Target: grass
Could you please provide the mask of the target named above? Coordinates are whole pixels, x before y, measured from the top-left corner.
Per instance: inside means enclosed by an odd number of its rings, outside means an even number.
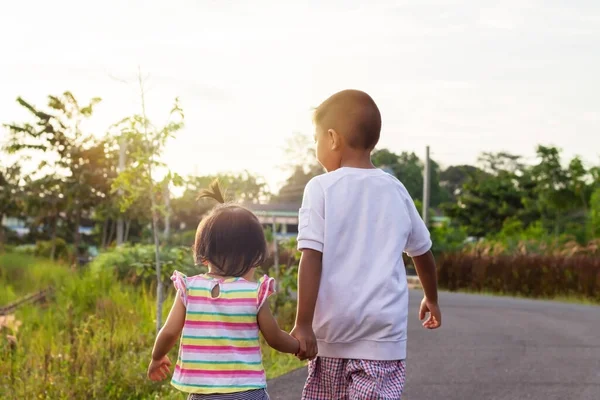
[[[70,278],[71,272],[62,265],[42,259],[37,259],[33,257],[11,253],[0,253],[0,282],[2,286],[0,293],[0,306],[7,304],[25,295],[49,286],[60,286]]]
[[[156,384],[147,380],[145,374],[155,336],[155,312],[154,291],[151,287],[129,285],[116,280],[109,272],[89,273],[75,273],[65,266],[20,255],[0,255],[0,287],[9,287],[11,291],[4,291],[1,305],[20,296],[50,285],[56,288],[55,298],[46,306],[32,305],[21,308],[16,312],[16,317],[22,324],[14,329],[4,327],[0,335],[0,398],[75,399],[182,399],[186,397],[166,382]],[[263,359],[268,378],[273,378],[299,367],[303,364],[292,356],[281,354],[263,345]],[[281,309],[282,326],[289,325],[290,306]],[[165,307],[165,317],[173,298],[171,291]],[[7,335],[16,336],[16,344],[8,339]],[[170,355],[172,360],[176,360],[177,348]]]

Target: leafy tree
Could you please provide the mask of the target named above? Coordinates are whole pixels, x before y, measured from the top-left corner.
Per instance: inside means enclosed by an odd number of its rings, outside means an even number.
[[[13,216],[18,214],[22,206],[21,201],[22,188],[19,183],[21,179],[20,168],[18,164],[13,164],[13,165],[0,169],[0,251],[2,250],[5,242],[4,233],[4,227],[2,226],[2,222],[5,216]]]
[[[457,198],[457,203],[445,206],[445,210],[455,223],[464,228],[470,236],[483,237],[495,234],[501,230],[506,219],[517,214],[523,207],[521,200],[522,195],[509,174],[503,174],[492,176],[479,175],[472,177],[463,185],[461,192]]]
[[[301,203],[305,187],[312,178],[323,173],[323,168],[320,166],[314,165],[307,172],[303,166],[298,165],[291,174],[272,201],[274,202],[286,204],[294,204],[298,205]]]
[[[314,149],[313,140],[307,135],[299,133],[294,133],[288,140],[284,151],[289,162],[285,167],[290,173],[288,178],[285,183],[280,189],[277,195],[272,197],[272,202],[299,205],[301,202],[305,186],[312,178],[321,174],[324,172],[323,167],[318,163]]]
[[[490,153],[492,152],[483,152],[477,161],[482,165],[482,170],[489,174],[507,173],[513,175],[517,175],[524,169],[524,165],[522,161],[522,157],[518,155],[514,155],[506,152]]]
[[[467,165],[459,165],[455,166],[451,166],[440,172],[439,177],[441,186],[446,189],[450,197],[450,200],[456,200],[456,198],[460,193],[464,184],[470,179],[481,174],[485,174],[483,171],[475,166]]]
[[[140,74],[139,81],[142,108],[141,113],[121,120],[116,126],[127,141],[141,144],[130,151],[131,160],[136,160],[129,164],[124,171],[120,172],[113,183],[113,193],[122,190],[121,203],[121,210],[126,211],[137,201],[143,197],[149,197],[152,217],[152,229],[155,252],[155,269],[157,281],[157,307],[156,322],[158,331],[162,324],[162,309],[164,301],[160,253],[159,218],[166,212],[164,204],[160,204],[159,200],[163,194],[164,187],[170,184],[182,184],[182,179],[169,171],[164,163],[159,160],[168,140],[183,127],[183,112],[177,98],[170,114],[169,121],[163,127],[157,127],[152,124],[146,115],[144,85]],[[159,169],[168,171],[160,182],[155,181],[155,175]]]
[[[246,171],[238,174],[222,174],[202,176],[190,176],[185,181],[185,189],[181,197],[171,199],[171,207],[173,211],[173,222],[176,227],[180,227],[184,229],[195,229],[201,218],[213,205],[211,202],[203,199],[199,200],[197,198],[201,190],[206,188],[216,179],[221,183],[222,187],[226,188],[226,197],[239,203],[244,203],[248,204],[257,203],[269,197],[269,195],[266,184],[260,177],[257,177]]]
[[[572,160],[568,168],[563,168],[560,155],[560,150],[554,147],[539,146],[536,151],[539,162],[531,168],[531,174],[536,185],[534,191],[537,201],[538,210],[541,216],[542,223],[549,231],[553,231],[557,237],[567,226],[571,222],[577,221],[583,226],[585,211],[590,194],[585,183],[588,174],[578,157]]]
[[[92,115],[94,106],[100,102],[100,98],[93,98],[86,106],[81,106],[72,94],[68,91],[59,96],[48,96],[48,111],[41,111],[20,97],[16,100],[19,104],[30,112],[35,119],[34,123],[15,123],[6,125],[10,133],[7,149],[9,153],[17,153],[23,156],[35,154],[40,161],[38,165],[37,172],[43,173],[50,170],[46,184],[50,182],[54,185],[62,183],[61,190],[56,191],[56,195],[60,194],[66,198],[66,202],[61,200],[53,201],[55,205],[64,205],[64,211],[74,220],[73,237],[75,247],[77,251],[81,239],[79,231],[79,227],[84,210],[89,204],[91,189],[86,176],[91,170],[85,166],[89,163],[90,149],[93,145],[93,136],[83,132],[81,128],[82,123]],[[73,260],[77,264],[77,256]],[[46,191],[45,195],[51,194]]]
[[[33,217],[31,228],[33,232],[37,231],[41,227],[49,238],[51,243],[50,258],[54,261],[56,253],[56,244],[58,236],[58,229],[62,211],[66,209],[68,198],[63,194],[65,183],[62,176],[48,174],[35,180],[28,176],[24,178],[24,183],[25,211],[28,216]]]
[[[600,184],[593,192],[591,196],[590,201],[589,213],[587,219],[587,226],[588,236],[590,239],[595,238],[600,238]]]
[[[372,156],[373,164],[378,167],[389,169],[395,177],[401,181],[413,198],[422,199],[423,195],[423,183],[424,164],[415,153],[411,153],[403,152],[399,155],[392,152],[387,149],[381,149],[374,152]],[[431,192],[430,205],[435,208],[450,199],[450,195],[446,189],[440,185],[440,166],[434,161],[430,159],[430,188]]]

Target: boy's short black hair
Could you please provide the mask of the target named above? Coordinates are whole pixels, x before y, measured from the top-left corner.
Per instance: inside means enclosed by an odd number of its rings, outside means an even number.
[[[315,124],[325,129],[333,129],[343,136],[350,147],[356,149],[373,150],[379,141],[381,128],[381,114],[375,102],[367,93],[357,90],[344,90],[331,96],[315,109],[313,120]]]
[[[264,263],[267,255],[267,245],[263,229],[257,217],[249,210],[241,206],[229,203],[224,203],[223,197],[216,183],[211,184],[211,191],[205,190],[199,197],[210,197],[222,203],[214,209],[200,222],[196,234],[194,246],[194,256],[196,264],[208,262],[217,269],[220,274],[224,276],[239,277],[243,276],[251,269],[259,266]]]

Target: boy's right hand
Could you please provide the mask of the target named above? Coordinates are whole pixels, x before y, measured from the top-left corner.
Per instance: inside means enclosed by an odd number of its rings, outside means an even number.
[[[290,335],[298,340],[300,346],[299,351],[296,355],[300,360],[311,360],[316,357],[318,352],[318,348],[315,334],[311,326],[304,326],[296,325],[292,331],[291,331]]]
[[[441,325],[441,311],[437,302],[433,302],[424,297],[421,303],[419,313],[419,317],[421,321],[425,320],[423,323],[423,327],[430,329],[438,329]],[[426,321],[425,318],[427,313],[430,313]]]

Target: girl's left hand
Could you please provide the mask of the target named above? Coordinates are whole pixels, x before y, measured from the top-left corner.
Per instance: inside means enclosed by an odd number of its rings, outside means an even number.
[[[148,368],[147,376],[150,380],[154,381],[158,381],[166,379],[170,375],[170,370],[171,362],[168,356],[164,356],[161,360],[152,360]]]

